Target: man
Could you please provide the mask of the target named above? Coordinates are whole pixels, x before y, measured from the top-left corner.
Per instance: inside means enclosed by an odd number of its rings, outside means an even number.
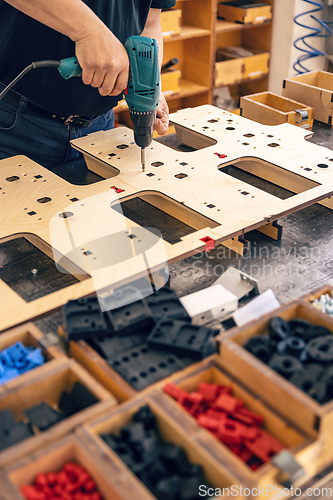
[[[161,64],[163,53],[163,42],[160,24],[160,12],[162,8],[169,8],[175,5],[174,0],[0,0],[0,91],[33,61],[50,59],[59,60],[76,55],[82,70],[82,76],[65,81],[54,68],[43,68],[30,71],[0,102],[0,159],[22,154],[47,167],[78,158],[80,154],[70,147],[69,140],[100,130],[107,130],[114,127],[114,115],[112,109],[117,103],[127,85],[129,64],[124,44],[128,36],[141,34],[157,39]],[[155,128],[160,135],[166,134],[169,122],[167,102],[161,93]]]

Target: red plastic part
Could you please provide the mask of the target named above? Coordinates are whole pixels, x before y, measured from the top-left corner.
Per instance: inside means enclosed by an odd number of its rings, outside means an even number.
[[[228,156],[224,154],[214,153],[214,155],[216,155],[221,159],[225,158]]]
[[[205,383],[201,383],[199,386],[199,392],[203,397],[203,401],[207,403],[211,403],[214,402],[217,397],[219,393],[219,386],[216,384]]]
[[[84,468],[79,465],[72,463],[67,463],[61,471],[57,473],[52,473],[45,474],[41,473],[36,476],[34,485],[26,485],[21,488],[22,496],[27,500],[103,500],[101,494],[97,491],[97,487],[95,482]]]
[[[210,416],[203,414],[199,414],[197,417],[199,425],[213,432],[217,432],[219,428],[219,422],[220,420]]]
[[[231,446],[236,445],[241,445],[243,439],[242,435],[242,431],[243,425],[238,422],[234,420],[228,419],[224,419],[219,422],[219,427],[217,435],[222,442],[226,444]]]
[[[243,401],[236,398],[229,394],[224,393],[219,396],[214,404],[214,408],[220,409],[229,413],[232,414],[242,407],[244,403]]]
[[[211,250],[215,249],[215,240],[207,236],[208,237],[201,238],[200,241],[203,241],[205,244],[205,252],[207,252]]]
[[[238,413],[249,418],[253,420],[253,424],[257,425],[258,426],[262,426],[264,422],[264,418],[262,415],[251,412],[250,410],[245,407],[243,407],[239,409],[238,408],[237,413]]]
[[[115,186],[111,186],[111,189],[115,190],[117,194],[124,192],[124,189],[118,188]]]
[[[181,399],[179,398],[185,398],[188,394],[187,392],[173,384],[174,383],[168,382],[164,387],[164,392],[165,392],[178,401]]]

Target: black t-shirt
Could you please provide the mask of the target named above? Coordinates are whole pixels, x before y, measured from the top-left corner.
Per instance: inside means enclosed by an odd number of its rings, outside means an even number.
[[[54,60],[60,60],[75,55],[75,44],[67,37],[51,29],[17,10],[4,1],[0,0],[0,82],[6,85],[12,81],[22,70],[32,62],[49,59]],[[80,77],[64,80],[55,68],[32,69],[13,89],[46,110],[66,116],[73,114],[84,116],[98,115],[106,112],[116,105],[121,96],[117,97],[104,97],[99,94],[98,89],[83,84]],[[140,35],[145,25],[150,8],[160,9],[173,7],[176,0],[83,0],[110,29],[123,44],[129,36]]]

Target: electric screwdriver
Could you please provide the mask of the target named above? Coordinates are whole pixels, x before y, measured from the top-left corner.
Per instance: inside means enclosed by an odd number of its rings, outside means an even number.
[[[160,76],[158,54],[158,46],[157,41],[149,37],[133,36],[126,39],[125,46],[129,59],[129,76],[128,85],[124,92],[125,98],[128,105],[131,118],[134,130],[134,138],[136,143],[141,149],[141,159],[142,171],[145,171],[146,155],[146,148],[152,143],[153,129],[156,118],[157,108],[160,95]],[[60,74],[64,79],[68,79],[74,76],[78,76],[83,72],[76,57],[71,57],[58,61],[48,60],[44,61],[33,62],[18,75],[0,94],[0,100],[26,73],[32,69],[46,67],[53,67],[58,68]]]

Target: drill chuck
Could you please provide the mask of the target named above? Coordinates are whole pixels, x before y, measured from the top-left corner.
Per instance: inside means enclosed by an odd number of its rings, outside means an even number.
[[[147,111],[143,112],[130,110],[130,114],[133,125],[134,131],[134,136],[135,142],[139,147],[144,148],[148,147],[151,143],[153,138],[153,128],[156,118],[156,109],[151,111]]]

